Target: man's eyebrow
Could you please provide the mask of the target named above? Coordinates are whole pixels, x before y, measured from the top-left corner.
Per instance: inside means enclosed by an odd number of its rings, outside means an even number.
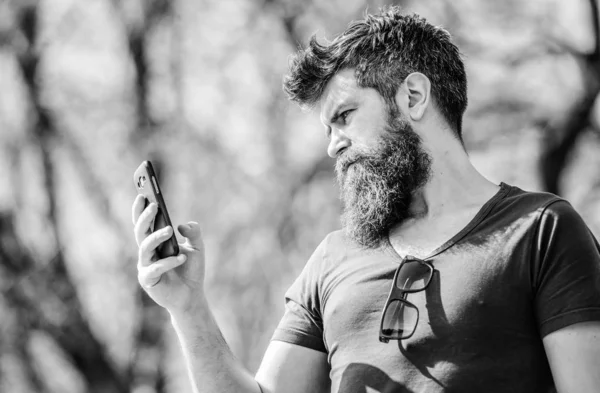
[[[333,124],[337,121],[341,114],[341,108],[342,108],[347,105],[348,102],[342,101],[335,106],[331,116],[329,117],[328,122],[326,125],[327,128],[327,124]]]
[[[329,125],[336,123],[340,116],[344,111],[341,109],[345,109],[350,103],[349,101],[342,101],[335,105],[334,108],[333,112],[328,121],[325,125],[327,137],[330,137],[331,133],[331,126]]]

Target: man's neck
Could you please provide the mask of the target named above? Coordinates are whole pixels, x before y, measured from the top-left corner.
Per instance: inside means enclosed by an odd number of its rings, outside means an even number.
[[[424,220],[434,220],[454,212],[480,207],[498,191],[499,187],[482,176],[472,164],[459,141],[453,140],[426,146],[432,159],[430,179],[425,185],[414,194],[410,209],[411,215],[415,221]]]
[[[389,236],[391,244],[399,255],[411,255],[419,257],[425,257],[462,230],[473,219],[484,204],[498,192],[499,187],[486,179],[474,168],[460,143],[446,143],[438,143],[439,150],[427,146],[432,159],[430,180],[421,189],[414,193],[410,210],[412,214],[410,218],[403,221],[391,230]]]

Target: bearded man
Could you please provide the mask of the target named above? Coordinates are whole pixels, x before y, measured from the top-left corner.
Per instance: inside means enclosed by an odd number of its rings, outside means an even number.
[[[219,331],[203,293],[204,255],[198,224],[180,225],[179,232],[188,239],[179,256],[152,262],[155,248],[173,233],[171,227],[149,234],[157,206],[144,207],[143,197],[135,200],[133,210],[136,238],[140,248],[139,281],[152,298],[169,311],[183,350],[195,391],[276,393],[333,392],[597,392],[600,388],[600,253],[597,241],[568,202],[551,194],[527,192],[504,183],[497,185],[484,178],[471,164],[462,144],[462,116],[467,106],[466,75],[458,50],[445,30],[431,25],[417,15],[403,16],[396,7],[354,23],[328,45],[314,40],[296,54],[284,87],[291,99],[309,107],[318,106],[329,138],[328,154],[335,159],[343,206],[343,230],[332,233],[323,240],[286,294],[286,310],[268,348],[258,373],[253,377],[234,359]]]

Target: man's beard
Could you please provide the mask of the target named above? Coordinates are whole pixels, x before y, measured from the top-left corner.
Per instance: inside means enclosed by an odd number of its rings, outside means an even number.
[[[392,228],[409,217],[409,209],[414,192],[426,184],[430,177],[431,158],[423,149],[420,138],[413,130],[409,122],[395,110],[390,110],[388,124],[378,146],[373,149],[363,149],[351,147],[338,158],[335,168],[343,205],[342,224],[347,236],[366,248],[377,248],[387,237]]]

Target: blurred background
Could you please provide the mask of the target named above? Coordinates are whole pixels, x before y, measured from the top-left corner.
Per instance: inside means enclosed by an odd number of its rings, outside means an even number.
[[[596,0],[507,0],[500,2],[469,0],[372,1],[343,0],[0,0],[0,392],[147,393],[191,392],[178,343],[165,313],[140,290],[136,277],[137,248],[132,234],[131,204],[136,194],[131,175],[144,158],[154,161],[174,224],[195,220],[202,224],[207,250],[207,294],[225,336],[237,358],[254,373],[283,310],[284,293],[324,235],[339,227],[340,208],[325,136],[316,113],[304,113],[287,100],[280,85],[291,54],[312,35],[331,39],[355,19],[386,4],[399,4],[448,29],[463,52],[469,79],[469,108],[466,114],[464,140],[474,163],[490,180],[560,194],[572,203],[598,237],[600,233],[600,110],[596,101],[600,88],[600,25]]]

